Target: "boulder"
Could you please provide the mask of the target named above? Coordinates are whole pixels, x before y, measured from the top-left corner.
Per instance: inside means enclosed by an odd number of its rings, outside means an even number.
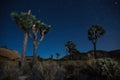
[[[20,60],[21,57],[20,56],[18,52],[17,51],[4,48],[0,48],[0,60],[2,58],[3,59],[16,60]]]

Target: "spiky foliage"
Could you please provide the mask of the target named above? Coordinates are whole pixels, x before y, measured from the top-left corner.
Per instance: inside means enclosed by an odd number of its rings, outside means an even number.
[[[29,13],[31,13],[30,9],[28,12],[23,12],[19,14],[15,12],[11,13],[11,15],[13,18],[18,27],[24,32],[24,36],[23,47],[22,54],[21,67],[22,68],[24,64],[26,52],[27,41],[29,30],[33,25],[35,20],[36,20],[34,16]]]
[[[28,29],[30,29],[33,25],[35,18],[36,20],[35,16],[31,15],[30,12],[31,11],[27,12],[22,12],[19,14],[15,12],[11,13],[11,15],[18,26],[20,28],[24,31],[28,31]]]
[[[64,45],[70,49],[75,49],[76,47],[76,46],[71,40],[69,41]]]
[[[40,41],[42,41],[44,37],[44,35],[48,33],[51,27],[52,26],[42,23],[41,23],[39,28],[40,32]]]
[[[96,54],[96,44],[99,38],[104,35],[105,31],[100,25],[92,25],[88,30],[88,37],[89,41],[91,41],[94,47],[94,57]]]
[[[29,34],[30,39],[33,41],[33,49],[34,47],[33,52],[33,63],[37,62],[35,61],[36,59],[37,49],[38,45],[42,42],[43,39],[45,34],[47,34],[50,29],[51,26],[43,23],[38,20],[37,19],[34,23],[34,25],[32,27],[32,31],[33,35]],[[39,34],[39,35],[38,36],[38,34]]]
[[[104,36],[105,31],[101,26],[97,25],[92,25],[92,26],[88,31],[88,39],[94,43],[97,41],[95,40],[98,40],[103,34]]]
[[[76,46],[71,40],[69,41],[65,44],[66,50],[67,52],[66,52],[68,56],[68,52],[71,54],[72,54],[72,51],[76,49]]]

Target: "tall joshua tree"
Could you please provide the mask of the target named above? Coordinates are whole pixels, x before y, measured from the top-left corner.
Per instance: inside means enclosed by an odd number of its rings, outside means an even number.
[[[76,46],[71,40],[69,41],[65,44],[66,50],[66,52],[67,56],[69,52],[71,56],[72,53],[73,51],[74,50],[76,49]]]
[[[94,59],[96,56],[96,44],[99,38],[104,35],[105,31],[100,25],[92,25],[88,30],[88,37],[89,41],[91,41],[94,47]]]
[[[32,31],[33,35],[32,36],[29,32],[29,36],[30,38],[33,42],[33,63],[35,63],[37,50],[38,46],[39,44],[40,46],[40,42],[41,43],[43,39],[45,34],[48,33],[49,29],[50,31],[50,25],[45,24],[41,22],[38,20],[37,19],[34,23],[34,25],[32,27]],[[39,36],[39,37],[38,38],[38,36]]]
[[[24,12],[23,14],[23,12],[19,14],[15,12],[14,11],[11,15],[13,18],[15,22],[18,26],[24,33],[23,47],[22,52],[21,66],[22,67],[23,67],[25,59],[26,51],[27,41],[29,30],[33,24],[35,19],[35,17],[29,13],[31,13],[30,9],[28,12]]]

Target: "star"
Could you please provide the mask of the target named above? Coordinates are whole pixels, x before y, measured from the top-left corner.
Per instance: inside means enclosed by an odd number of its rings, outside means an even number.
[[[120,3],[118,1],[114,1],[114,5],[118,5]]]

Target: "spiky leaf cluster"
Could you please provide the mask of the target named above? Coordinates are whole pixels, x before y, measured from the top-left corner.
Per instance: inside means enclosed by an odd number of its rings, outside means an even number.
[[[33,25],[36,19],[35,16],[32,15],[26,12],[23,12],[19,14],[15,12],[14,12],[11,14],[16,23],[22,30],[27,31],[29,30],[27,29],[30,29]]]
[[[104,36],[105,31],[101,26],[97,25],[92,25],[92,26],[88,31],[88,39],[93,42],[97,41],[99,37],[100,38],[103,34]]]
[[[44,31],[44,34],[48,33],[51,27],[52,26],[42,23],[40,25],[40,29],[39,27],[40,31]]]
[[[76,46],[71,40],[69,41],[65,44],[65,48],[66,47],[69,49],[75,49],[76,47]]]

